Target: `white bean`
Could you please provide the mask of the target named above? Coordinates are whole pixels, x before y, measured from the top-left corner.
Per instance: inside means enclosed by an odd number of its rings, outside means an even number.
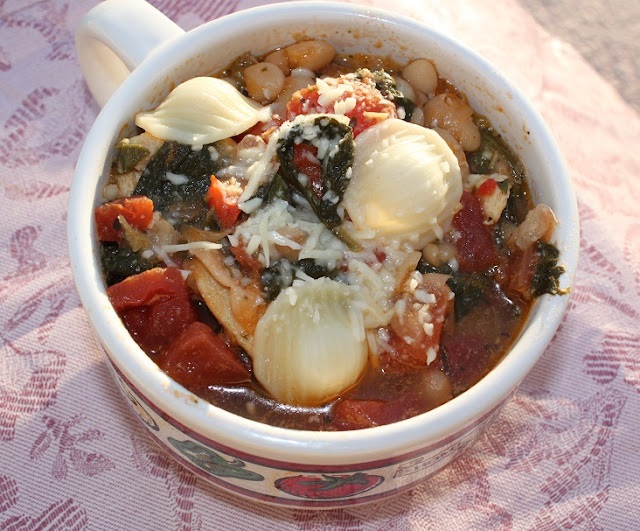
[[[470,170],[466,155],[460,143],[449,131],[441,128],[435,128],[434,130],[444,139],[458,160],[462,178],[465,179],[470,174]]]
[[[280,49],[273,52],[265,57],[264,61],[274,64],[279,67],[285,76],[289,75],[291,71],[289,64],[288,54],[285,49]]]
[[[436,69],[432,62],[426,59],[418,59],[408,64],[402,71],[402,77],[406,80],[417,90],[426,94],[430,94],[434,93],[438,83],[438,77]]]
[[[314,72],[318,72],[330,64],[336,55],[336,51],[334,47],[326,41],[316,40],[309,40],[296,43],[285,48],[289,60],[289,64],[292,69],[300,67],[309,69]]]
[[[473,111],[469,105],[454,95],[445,93],[436,95],[432,98],[424,105],[423,109],[425,117],[425,124],[431,127],[438,127],[449,131],[461,145],[464,151],[468,152],[476,150],[480,146],[481,140],[480,131],[472,119]]]
[[[421,107],[416,107],[413,111],[410,120],[410,122],[415,124],[417,125],[424,126],[424,115],[423,111]]]
[[[274,103],[272,107],[273,112],[283,117],[286,109],[286,105],[294,93],[315,83],[315,78],[306,76],[293,76],[293,72],[292,75],[285,78],[282,91]]]
[[[298,67],[291,70],[291,74],[290,72],[291,77],[301,77],[305,78],[305,77],[314,79],[315,81],[315,73],[311,70],[307,68]]]
[[[415,103],[416,99],[415,91],[414,90],[410,83],[403,78],[399,76],[394,78],[397,88],[404,96],[410,100]]]
[[[493,166],[492,170],[494,173],[498,173],[502,175],[511,176],[512,174],[511,167],[508,163],[506,159],[500,156]]]
[[[440,405],[451,399],[452,395],[452,385],[447,375],[441,370],[434,368],[426,373],[424,377],[424,394],[434,406]]]
[[[269,103],[276,99],[281,92],[283,88],[285,76],[279,67],[272,63],[262,62],[250,66],[243,70],[243,75],[247,91],[250,97],[262,104]]]
[[[425,260],[430,264],[437,267],[447,263],[455,257],[455,248],[452,244],[445,242],[439,242],[437,243],[430,243],[425,246],[422,251],[422,254]]]
[[[426,94],[420,91],[415,90],[414,92],[415,94],[415,98],[414,103],[418,106],[422,107],[428,100],[429,99]]]

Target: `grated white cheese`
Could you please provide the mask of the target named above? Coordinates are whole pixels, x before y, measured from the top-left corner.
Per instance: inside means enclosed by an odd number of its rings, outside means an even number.
[[[345,244],[336,238],[317,218],[313,222],[302,218],[301,214],[308,215],[292,207],[285,201],[275,198],[270,204],[262,208],[257,208],[252,203],[251,214],[248,219],[238,225],[229,238],[232,245],[238,245],[241,241],[245,245],[247,253],[251,255],[257,252],[257,257],[263,265],[268,266],[273,259],[277,259],[280,255],[277,247],[285,247],[295,251],[299,251],[299,259],[310,258],[323,262],[330,267],[334,267],[336,262],[343,258],[346,248]],[[292,240],[289,236],[293,231],[303,235],[300,242]]]
[[[424,290],[415,290],[413,294],[416,300],[424,304],[432,304],[436,302],[436,296]]]
[[[215,162],[220,158],[220,154],[217,149],[213,146],[208,146],[208,150],[210,154],[210,157],[213,162]]]
[[[184,175],[177,174],[167,171],[164,176],[164,179],[168,181],[172,184],[177,186],[178,185],[183,185],[189,183],[189,177]]]
[[[300,126],[302,130],[299,137],[294,140],[298,143],[306,140],[314,144],[319,141],[318,137],[319,129],[314,123],[317,118],[325,117],[325,115],[317,114],[298,115],[292,121],[288,121],[281,125],[279,129],[271,135],[265,149],[259,158],[246,169],[245,176],[247,184],[238,202],[239,208],[246,213],[244,204],[255,195],[261,185],[272,179],[279,167],[279,163],[277,159],[277,146],[280,139],[286,137],[290,132],[292,128]],[[349,120],[346,116],[335,115],[331,117],[348,126]]]
[[[222,248],[221,244],[213,242],[205,241],[195,241],[191,242],[182,244],[168,244],[160,246],[164,252],[169,253],[173,253],[186,251],[190,252],[200,250],[216,250]]]
[[[357,100],[353,97],[347,97],[345,100],[339,101],[334,104],[334,111],[336,114],[345,115],[351,111],[356,107]]]

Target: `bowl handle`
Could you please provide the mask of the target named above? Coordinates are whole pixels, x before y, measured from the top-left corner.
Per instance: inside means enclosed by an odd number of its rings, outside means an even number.
[[[98,104],[102,107],[125,79],[153,50],[166,41],[183,34],[184,30],[144,0],[106,0],[88,11],[81,20],[76,31],[76,48],[81,69],[87,84]]]

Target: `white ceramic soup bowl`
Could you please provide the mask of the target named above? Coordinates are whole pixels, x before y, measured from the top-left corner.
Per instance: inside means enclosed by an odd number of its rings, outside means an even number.
[[[567,269],[561,280],[563,288],[571,284],[576,267],[579,241],[576,204],[563,161],[545,124],[524,97],[485,60],[447,37],[406,18],[362,6],[313,2],[275,4],[239,12],[185,32],[143,0],[107,0],[88,13],[79,26],[77,37],[78,54],[87,83],[103,109],[89,133],[79,159],[71,191],[68,221],[71,262],[77,289],[116,382],[136,414],[162,446],[181,463],[216,486],[254,499],[287,506],[330,508],[382,499],[410,488],[446,466],[478,439],[542,354],[557,329],[567,305],[569,296],[543,296],[536,302],[516,343],[505,358],[482,380],[466,392],[434,410],[394,424],[369,429],[341,432],[313,432],[277,428],[242,418],[203,401],[167,377],[130,337],[106,296],[93,217],[110,166],[113,144],[131,127],[135,112],[155,106],[179,83],[191,77],[215,72],[246,51],[260,54],[303,37],[328,39],[340,52],[368,52],[392,56],[402,62],[423,56],[432,59],[440,72],[466,94],[475,110],[487,116],[525,164],[534,201],[550,205],[560,221],[554,239],[561,252],[560,263]],[[324,488],[281,489],[284,478],[287,484],[300,486],[317,479]]]

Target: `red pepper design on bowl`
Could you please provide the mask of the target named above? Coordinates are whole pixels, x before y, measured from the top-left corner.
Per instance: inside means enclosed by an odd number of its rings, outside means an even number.
[[[381,484],[385,480],[382,476],[366,474],[359,472],[351,475],[334,475],[308,476],[302,475],[287,477],[279,479],[275,482],[275,487],[280,490],[294,496],[311,499],[331,499],[348,497],[368,491]]]

